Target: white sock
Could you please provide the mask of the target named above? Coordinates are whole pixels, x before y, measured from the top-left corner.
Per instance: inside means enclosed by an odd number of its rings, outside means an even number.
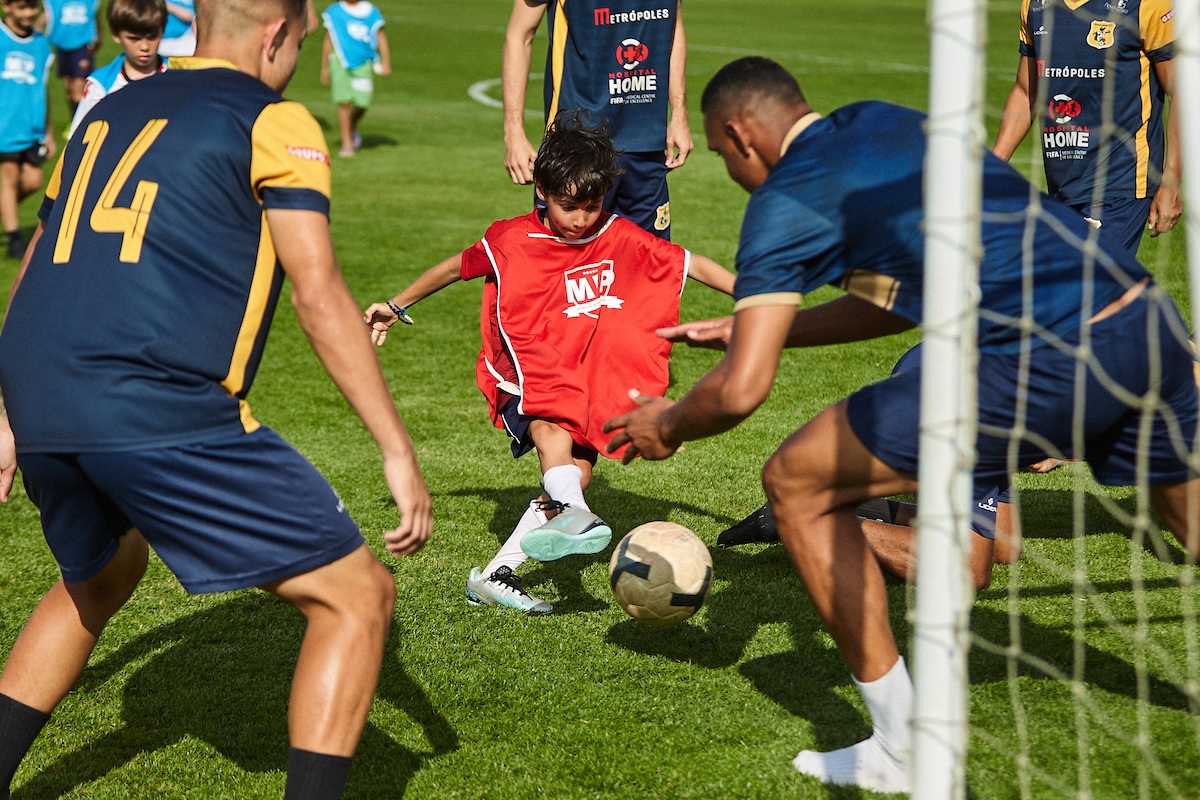
[[[528,558],[520,547],[520,540],[527,532],[545,523],[547,519],[544,513],[537,509],[536,500],[531,502],[510,536],[482,572],[485,578],[490,577],[496,569],[502,566],[507,566],[515,572]]]
[[[913,687],[902,656],[882,678],[866,683],[855,681],[871,715],[873,726],[872,737],[853,746],[829,752],[802,751],[793,761],[795,768],[803,773],[837,785],[854,785],[881,792],[911,792],[911,723],[913,711]]]
[[[584,499],[582,485],[583,471],[577,466],[572,464],[553,467],[545,472],[543,476],[543,487],[552,500],[591,511]]]

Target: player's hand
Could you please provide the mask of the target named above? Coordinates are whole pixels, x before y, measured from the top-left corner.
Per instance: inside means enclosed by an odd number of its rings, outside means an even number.
[[[330,82],[330,74],[327,65],[323,65],[320,71],[319,83],[323,86],[329,86]]]
[[[691,347],[726,350],[732,331],[733,316],[718,318],[691,322],[672,327],[660,328],[655,331],[657,336],[675,342],[682,342]]]
[[[57,151],[57,147],[55,138],[52,133],[47,132],[43,140],[43,142],[46,148],[46,158],[49,159],[54,157]]]
[[[666,147],[666,168],[674,169],[684,164],[689,154],[694,148],[694,144],[686,116],[678,119],[673,117],[667,126]]]
[[[7,417],[0,417],[0,502],[7,503],[10,491],[13,484],[17,468],[14,438]]]
[[[505,150],[505,166],[513,183],[519,185],[533,184],[533,168],[537,153],[526,137],[522,134],[514,136],[511,140],[506,137]]]
[[[414,456],[410,454],[406,457],[384,458],[385,477],[400,514],[401,522],[397,528],[384,533],[385,547],[394,556],[411,555],[420,550],[432,534],[432,503],[430,495]]]
[[[389,62],[382,62],[379,67],[378,74],[382,77],[389,77],[392,73],[392,68]]]
[[[646,396],[636,389],[630,389],[629,396],[639,406],[635,410],[608,420],[601,429],[605,432],[619,431],[606,446],[605,451],[610,454],[628,444],[622,459],[622,464],[628,464],[639,455],[648,460],[664,460],[679,450],[679,444],[672,444],[663,440],[660,433],[660,416],[675,403],[667,398]]]
[[[1176,224],[1182,212],[1181,201],[1177,187],[1163,184],[1157,192],[1153,200],[1147,221],[1147,228],[1150,232],[1151,237],[1155,237],[1172,229]]]
[[[371,341],[377,346],[383,346],[390,328],[400,319],[389,307],[386,303],[374,303],[364,313],[364,321],[371,329]]]

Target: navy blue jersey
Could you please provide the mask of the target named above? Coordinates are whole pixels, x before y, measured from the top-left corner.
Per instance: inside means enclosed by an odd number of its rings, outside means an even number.
[[[226,62],[204,59],[172,59],[171,70],[150,80],[133,82],[95,107],[69,143],[50,182],[40,215],[46,226],[0,333],[0,381],[20,452],[75,452],[142,449],[187,444],[258,428],[244,401],[257,367],[282,278],[265,218],[267,208],[303,209],[329,213],[329,158],[320,128],[308,112]]]
[[[1035,122],[1041,127],[1043,156],[1049,191],[1071,205],[1091,204],[1098,171],[1103,164],[1103,197],[1145,198],[1154,195],[1160,183],[1164,157],[1163,90],[1152,63],[1171,58],[1173,37],[1171,0],[1022,0],[1020,54],[1036,60],[1039,104]],[[1102,141],[1105,83],[1112,82],[1111,117],[1116,129],[1106,146]]]
[[[664,151],[666,144],[670,58],[676,19],[677,0],[536,0],[549,5],[548,21],[550,41],[545,72],[545,106],[548,124],[560,110],[583,108],[610,122],[615,147],[626,152]]]
[[[922,318],[924,244],[922,194],[926,139],[923,113],[879,101],[868,101],[842,107],[823,119],[813,114],[760,187],[752,194],[745,214],[736,262],[735,309],[754,305],[799,303],[802,294],[829,283],[920,325]],[[1020,348],[1020,330],[1013,324],[1022,316],[1024,244],[1028,226],[1032,226],[1031,316],[1037,325],[1062,337],[1078,330],[1085,287],[1083,245],[1092,228],[1078,213],[1062,203],[1031,191],[1030,184],[1005,162],[984,151],[981,292],[978,344],[983,352],[1013,353]],[[1132,255],[1111,247],[1112,255],[1097,256],[1091,303],[1093,314],[1148,274]]]

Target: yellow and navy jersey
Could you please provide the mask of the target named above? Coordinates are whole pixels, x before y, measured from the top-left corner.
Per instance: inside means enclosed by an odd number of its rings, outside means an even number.
[[[244,401],[258,365],[283,277],[266,222],[266,209],[300,209],[329,214],[330,163],[321,128],[307,111],[224,61],[172,58],[171,70],[151,80],[134,82],[92,109],[69,143],[51,179],[40,215],[46,226],[0,333],[0,382],[20,452],[82,452],[175,446],[257,428]]]
[[[752,193],[744,216],[736,259],[735,311],[759,305],[791,305],[819,286],[832,285],[919,325],[923,322],[925,240],[923,197],[927,118],[918,111],[878,101],[864,101],[839,108],[823,119],[814,113],[800,120],[791,133],[794,137],[766,180]],[[1082,216],[1063,203],[1041,194],[1032,210],[1031,186],[1014,168],[990,152],[983,151],[980,291],[977,343],[983,353],[1018,353],[1023,345],[1021,319],[1028,313],[1036,329],[1066,339],[1078,333],[1086,305],[1099,310],[1149,274],[1131,253],[1108,245],[1103,231],[1099,241],[1106,251],[1093,266],[1081,245],[1094,230]],[[1049,337],[1033,336],[1032,347],[1046,346]],[[1032,251],[1032,274],[1026,275],[1026,261]]]
[[[1041,141],[1050,193],[1072,205],[1091,204],[1098,175],[1102,176],[1105,197],[1143,198],[1154,195],[1161,180],[1164,152],[1162,109],[1164,92],[1152,64],[1172,58],[1172,0],[1021,0],[1020,54],[1036,60]],[[1112,83],[1111,115],[1115,130],[1109,142],[1103,142],[1105,82]]]
[[[548,124],[559,111],[583,108],[595,114],[595,123],[608,120],[615,147],[625,152],[659,152],[665,150],[670,64],[678,0],[534,0],[549,5],[548,25],[550,40],[545,71],[544,98]]]

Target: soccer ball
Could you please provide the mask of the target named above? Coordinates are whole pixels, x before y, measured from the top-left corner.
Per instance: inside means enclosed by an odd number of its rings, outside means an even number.
[[[619,604],[636,620],[655,626],[670,626],[684,621],[697,611],[706,598],[711,585],[713,563],[709,552],[702,540],[686,527],[666,521],[654,521],[639,526],[628,533],[617,546],[610,561],[610,585]]]

